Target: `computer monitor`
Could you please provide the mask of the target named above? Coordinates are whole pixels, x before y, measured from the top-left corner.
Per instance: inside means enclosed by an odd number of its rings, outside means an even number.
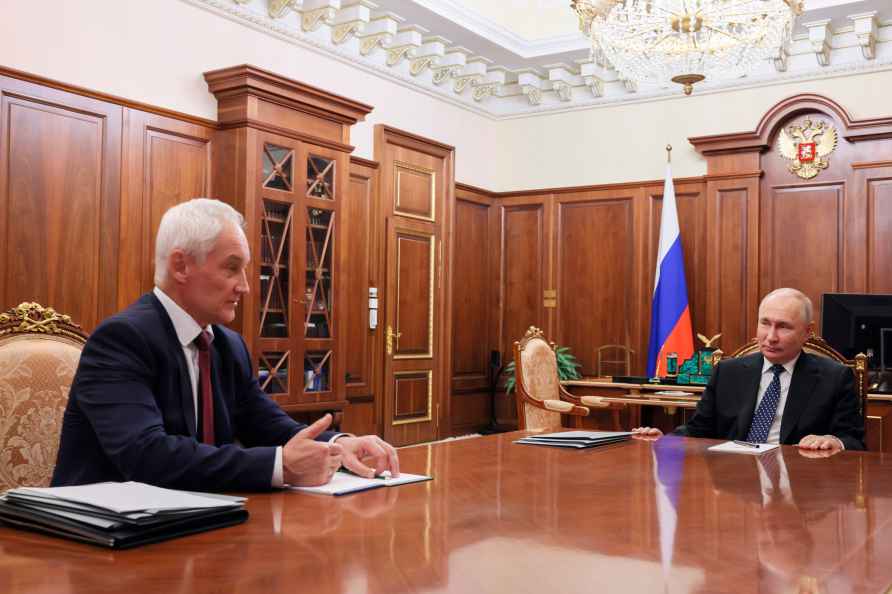
[[[858,353],[864,353],[869,356],[868,368],[883,371],[892,369],[892,295],[878,294],[826,293],[823,297],[821,335],[831,346],[847,358],[851,359]]]

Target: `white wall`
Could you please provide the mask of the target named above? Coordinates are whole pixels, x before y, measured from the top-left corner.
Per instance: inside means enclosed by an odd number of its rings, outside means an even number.
[[[803,92],[822,93],[843,105],[856,119],[892,115],[888,96],[892,86],[892,71],[708,94],[600,108],[497,122],[333,59],[276,38],[178,0],[50,0],[46,2],[6,1],[0,21],[0,64],[88,88],[216,120],[216,104],[201,76],[206,71],[246,62],[375,106],[368,119],[354,128],[352,140],[360,156],[373,157],[373,124],[381,122],[456,146],[456,180],[497,191],[608,183],[661,178],[665,168],[665,144],[673,144],[673,174],[679,177],[705,174],[705,163],[686,140],[692,136],[752,130],[771,105],[786,97]]]
[[[827,96],[842,105],[854,119],[892,116],[892,105],[888,98],[892,85],[892,70],[889,71],[707,94],[681,95],[671,99],[621,106],[616,106],[499,122],[497,153],[499,157],[498,191],[611,183],[662,178],[665,171],[665,145],[672,144],[673,175],[677,177],[696,176],[706,174],[706,162],[686,139],[705,135],[753,131],[766,112],[780,100],[801,93],[817,93]]]
[[[0,19],[0,64],[79,86],[210,119],[216,119],[216,103],[201,75],[205,71],[248,63],[371,105],[375,108],[366,121],[354,127],[351,139],[359,156],[373,157],[373,125],[381,122],[455,146],[458,180],[484,187],[499,186],[489,150],[494,144],[496,122],[403,86],[388,81],[334,59],[259,32],[215,14],[177,0],[52,0],[45,2],[18,0],[1,2],[3,9]]]

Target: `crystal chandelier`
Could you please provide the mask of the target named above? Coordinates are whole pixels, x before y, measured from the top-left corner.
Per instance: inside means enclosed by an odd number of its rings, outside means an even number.
[[[593,52],[601,51],[622,78],[642,83],[665,84],[670,81],[683,85],[685,94],[690,94],[695,83],[705,80],[719,80],[739,77],[754,69],[759,63],[777,56],[791,35],[795,18],[803,11],[803,0],[571,0],[571,7],[579,17],[580,28],[591,40]]]

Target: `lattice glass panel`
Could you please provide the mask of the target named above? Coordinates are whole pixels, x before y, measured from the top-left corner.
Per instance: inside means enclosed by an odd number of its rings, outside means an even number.
[[[290,334],[288,330],[289,312],[289,270],[290,232],[292,224],[293,207],[289,204],[264,199],[264,213],[261,224],[260,295],[261,299],[260,320],[260,336],[265,337],[286,337]]]
[[[272,395],[275,394],[288,394],[288,359],[290,351],[283,352],[265,352],[261,353],[258,364],[258,381],[264,393]]]
[[[332,260],[335,212],[323,209],[307,208],[306,252],[305,299],[307,306],[305,324],[305,336],[309,338],[331,338],[332,303],[331,298],[332,276]]]
[[[314,155],[310,155],[307,162],[307,196],[310,197],[330,200],[334,200],[335,196],[335,161]]]
[[[271,144],[265,142],[263,152],[263,187],[268,188],[289,191],[293,188],[293,151],[289,149]]]
[[[305,353],[304,364],[304,393],[319,392],[325,392],[331,390],[330,376],[332,351],[309,351]]]

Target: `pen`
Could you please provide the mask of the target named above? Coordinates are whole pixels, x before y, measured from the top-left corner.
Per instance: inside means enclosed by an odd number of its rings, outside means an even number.
[[[760,444],[746,441],[738,440],[733,440],[733,443],[743,446],[748,447],[756,448],[756,449],[760,448]]]

